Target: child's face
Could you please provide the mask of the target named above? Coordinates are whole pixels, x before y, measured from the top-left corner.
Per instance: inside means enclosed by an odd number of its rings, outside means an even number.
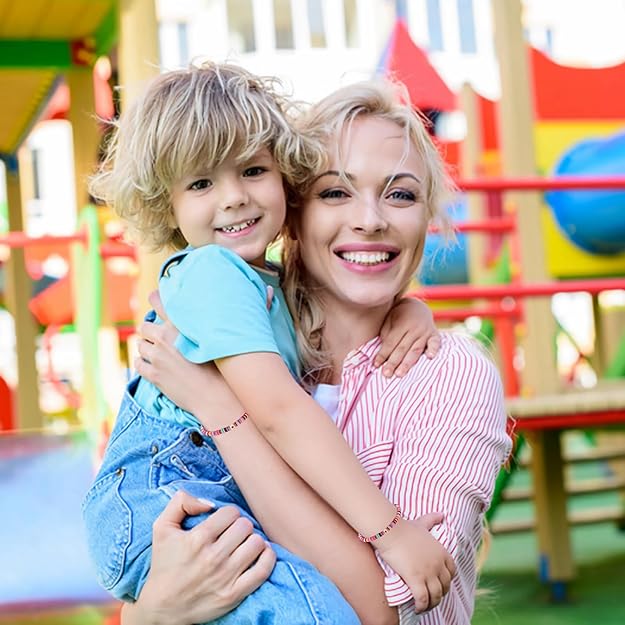
[[[259,266],[264,266],[265,251],[269,243],[277,236],[284,222],[286,214],[286,200],[281,173],[269,151],[265,147],[247,161],[238,164],[232,157],[213,170],[187,176],[173,185],[172,200],[175,223],[191,246],[198,247],[210,244],[218,244],[232,250],[249,263]]]

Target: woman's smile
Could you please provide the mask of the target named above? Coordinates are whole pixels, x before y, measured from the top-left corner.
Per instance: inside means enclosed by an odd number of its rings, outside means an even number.
[[[354,120],[349,129],[329,141],[341,146],[332,150],[328,169],[316,178],[302,209],[298,236],[303,261],[308,271],[322,289],[325,311],[335,308],[334,312],[374,307],[383,309],[391,306],[413,275],[420,259],[427,227],[427,214],[422,194],[423,160],[415,147],[408,143],[404,130],[393,121],[364,115]]]

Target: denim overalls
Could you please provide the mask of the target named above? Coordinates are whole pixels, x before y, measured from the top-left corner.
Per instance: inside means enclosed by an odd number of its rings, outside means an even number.
[[[151,558],[152,524],[179,488],[194,496],[212,500],[217,506],[234,505],[253,523],[257,533],[265,537],[212,441],[205,439],[196,428],[182,428],[177,424],[148,415],[131,397],[138,383],[138,377],[129,384],[99,472],[83,503],[83,515],[85,520],[89,550],[96,567],[99,583],[117,598],[133,602],[138,596],[148,574]],[[267,625],[274,624],[303,625],[359,625],[359,619],[334,584],[313,566],[272,542],[278,560],[269,579],[230,613],[212,622],[225,625]],[[203,520],[207,514],[187,518],[184,527],[189,529]]]

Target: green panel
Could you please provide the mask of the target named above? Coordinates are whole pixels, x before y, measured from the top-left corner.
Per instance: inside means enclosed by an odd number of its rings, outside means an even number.
[[[8,206],[6,202],[0,202],[0,234],[6,233],[8,230]]]
[[[69,42],[63,41],[11,40],[0,40],[0,68],[58,68],[62,69],[73,67]]]
[[[94,34],[96,45],[96,52],[98,56],[108,54],[117,41],[117,27],[118,15],[117,6],[113,5],[100,24],[97,30]]]

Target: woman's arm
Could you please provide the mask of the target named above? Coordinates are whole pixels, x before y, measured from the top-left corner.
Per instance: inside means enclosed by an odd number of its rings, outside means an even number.
[[[190,625],[194,623],[211,621],[229,612],[268,578],[275,563],[275,554],[257,534],[253,533],[251,523],[246,519],[242,519],[235,507],[222,507],[188,532],[180,526],[185,517],[203,513],[212,509],[212,504],[192,497],[180,490],[172,499],[154,523],[151,567],[145,584],[137,601],[122,607],[122,625]]]
[[[417,518],[433,509],[445,508],[445,520],[431,532],[453,556],[458,565],[458,573],[445,600],[445,612],[455,624],[467,625],[467,606],[472,606],[476,577],[476,553],[482,537],[483,515],[490,503],[497,474],[510,452],[511,442],[506,430],[506,416],[500,377],[493,363],[474,342],[467,338],[449,335],[437,359],[441,359],[441,367],[432,375],[427,395],[416,405],[414,401],[414,390],[408,377],[396,408],[403,416],[397,431],[396,443],[390,463],[385,472],[382,488],[390,498],[403,497],[406,516]],[[387,590],[400,597],[410,597],[410,591],[400,578],[389,576],[386,581]],[[419,485],[418,491],[408,492],[407,484]],[[428,382],[421,377],[421,387]],[[430,623],[425,614],[423,624]]]
[[[312,563],[335,583],[358,614],[363,624],[397,624],[397,611],[386,603],[383,585],[384,576],[370,547],[357,540],[352,529],[288,466],[250,422],[224,435],[213,439],[256,517],[269,537],[296,554]],[[207,413],[213,414],[241,413],[241,405],[212,365],[194,365],[185,360],[172,345],[176,332],[168,325],[143,324],[141,334],[151,342],[141,341],[139,347],[143,360],[136,361],[137,371],[156,385],[181,407],[192,411],[188,398],[195,397],[196,415],[203,422]]]

